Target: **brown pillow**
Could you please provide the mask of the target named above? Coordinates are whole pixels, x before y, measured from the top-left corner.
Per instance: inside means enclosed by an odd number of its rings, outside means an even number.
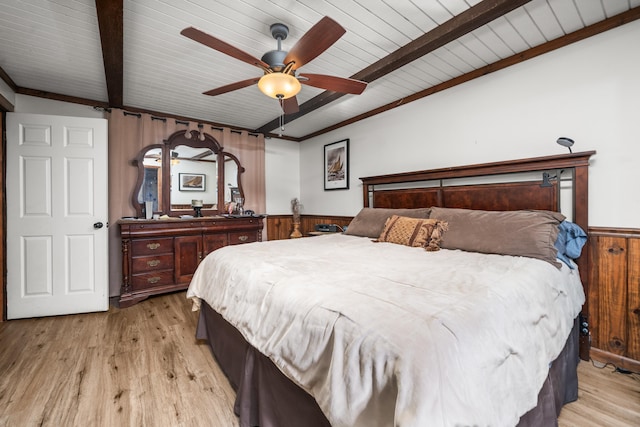
[[[379,242],[386,242],[415,247],[423,247],[428,251],[436,251],[440,249],[439,244],[442,238],[442,235],[447,228],[447,224],[437,219],[423,219],[404,217],[393,215],[386,221],[383,230],[377,240]]]
[[[448,223],[450,228],[441,244],[442,248],[529,257],[543,260],[560,267],[556,260],[557,251],[555,244],[557,237],[559,224],[566,218],[558,212],[529,210],[513,211],[489,211],[432,207],[431,217],[437,218]]]
[[[376,208],[363,208],[353,219],[348,226],[344,234],[373,238],[377,238],[383,230],[386,221],[390,216],[395,215],[414,218],[429,218],[430,208],[404,209]]]

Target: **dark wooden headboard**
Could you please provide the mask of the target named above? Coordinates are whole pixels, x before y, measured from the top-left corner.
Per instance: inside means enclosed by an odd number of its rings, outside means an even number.
[[[542,181],[516,182],[507,183],[448,186],[439,185],[435,187],[402,189],[391,189],[372,191],[369,201],[371,207],[386,208],[413,208],[431,206],[488,210],[512,210],[535,209],[559,211],[558,181],[549,181],[549,186],[540,187]]]
[[[584,152],[471,165],[367,177],[360,178],[363,183],[364,207],[411,208],[435,206],[487,210],[509,210],[536,209],[560,211],[562,203],[561,196],[561,184],[570,182],[572,216],[571,220],[584,230],[588,231],[588,173],[589,159],[596,151]],[[588,293],[589,249],[586,245],[577,261],[586,296]],[[589,356],[589,337],[587,333],[580,335],[580,356],[586,361]],[[583,319],[588,322],[588,302],[584,303],[582,313]],[[524,179],[514,178],[525,175]]]

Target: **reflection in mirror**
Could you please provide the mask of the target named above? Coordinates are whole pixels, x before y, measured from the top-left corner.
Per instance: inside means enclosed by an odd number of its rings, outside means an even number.
[[[138,202],[143,205],[145,202],[149,201],[153,202],[153,212],[162,212],[162,148],[154,148],[146,151],[143,158],[144,174],[143,183],[138,194]]]
[[[210,148],[200,148],[178,145],[171,151],[171,210],[192,210],[192,200],[202,200],[203,209],[217,209],[218,190],[217,181],[218,174],[217,167],[217,156]]]
[[[194,214],[193,201],[202,202],[202,207],[197,211],[204,216],[214,215],[227,210],[229,202],[234,201],[234,196],[244,197],[242,186],[241,177],[245,170],[241,165],[237,157],[230,153],[224,152],[218,141],[209,134],[192,131],[176,131],[161,143],[143,148],[131,163],[138,168],[138,176],[132,195],[132,204],[135,208],[138,217],[145,217],[145,201],[153,202],[153,213],[173,217]]]
[[[225,154],[224,161],[225,191],[225,197],[224,195],[225,204],[234,201],[236,197],[240,197],[240,194],[238,184],[238,166],[235,160],[229,156],[230,155]]]

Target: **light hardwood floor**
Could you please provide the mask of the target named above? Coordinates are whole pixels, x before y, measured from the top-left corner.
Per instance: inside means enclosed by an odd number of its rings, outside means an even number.
[[[238,423],[233,411],[234,393],[204,344],[194,339],[197,313],[192,312],[183,292],[148,299],[127,309],[110,308],[109,312],[12,321],[0,323],[0,426],[206,426],[235,427]],[[611,366],[600,369],[584,361],[579,367],[580,388],[578,401],[564,407],[560,419],[560,427],[640,426],[640,376],[619,374]]]

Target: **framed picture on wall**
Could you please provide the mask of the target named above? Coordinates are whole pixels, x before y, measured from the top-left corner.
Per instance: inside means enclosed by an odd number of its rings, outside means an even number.
[[[186,173],[179,173],[179,191],[198,191],[205,192],[206,174]]]
[[[324,190],[349,189],[349,139],[345,139],[324,146]]]

